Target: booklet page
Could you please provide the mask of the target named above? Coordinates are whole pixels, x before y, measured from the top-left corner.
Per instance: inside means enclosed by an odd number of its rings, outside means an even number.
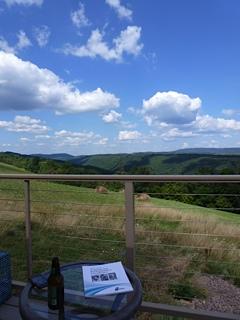
[[[115,262],[113,263],[105,264],[89,266],[82,266],[83,272],[84,292],[85,296],[90,297],[101,295],[117,294],[120,293],[133,291],[133,288],[129,280],[121,262]]]

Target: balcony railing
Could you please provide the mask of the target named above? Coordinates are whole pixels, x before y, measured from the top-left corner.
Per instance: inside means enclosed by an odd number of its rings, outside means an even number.
[[[206,218],[200,215],[191,219],[191,214],[180,214],[180,210],[185,211],[203,210],[199,207],[184,205],[179,202],[174,202],[174,208],[167,204],[160,206],[151,202],[156,195],[152,194],[151,200],[144,202],[136,200],[134,189],[134,183],[168,183],[177,182],[181,183],[220,184],[231,184],[240,183],[240,175],[163,175],[159,176],[151,175],[44,175],[22,174],[0,174],[0,181],[1,196],[0,217],[2,222],[18,221],[24,212],[24,230],[20,225],[15,229],[2,230],[13,239],[12,244],[2,242],[0,247],[12,250],[10,245],[14,246],[14,238],[18,236],[19,232],[24,232],[27,278],[31,277],[32,273],[44,267],[52,252],[46,242],[54,240],[56,248],[65,248],[69,251],[73,250],[72,258],[75,259],[77,252],[85,257],[87,253],[91,253],[87,247],[84,253],[83,247],[73,248],[69,246],[76,240],[82,243],[96,243],[96,249],[90,245],[93,255],[98,256],[99,250],[98,245],[102,242],[105,246],[101,252],[106,259],[110,254],[110,258],[123,260],[126,266],[138,274],[144,285],[145,294],[150,289],[152,295],[157,295],[157,300],[161,300],[161,288],[162,284],[157,277],[165,277],[168,271],[171,278],[174,269],[175,275],[182,272],[174,268],[185,269],[191,256],[191,264],[198,264],[199,260],[198,252],[202,252],[206,264],[217,263],[219,259],[229,254],[229,249],[235,258],[231,260],[227,257],[223,264],[230,264],[239,269],[239,234],[236,229],[240,226],[240,216],[238,226],[227,234],[221,234],[215,230],[212,234],[205,232]],[[240,319],[240,316],[232,313],[226,313],[193,309],[182,306],[152,302],[148,300],[141,305],[141,311],[194,319]],[[56,182],[119,182],[123,184],[124,188],[123,192],[111,192],[115,196],[121,198],[106,204],[102,199],[106,200],[108,194],[98,195],[89,198],[88,203],[80,197],[84,192],[88,195],[92,189],[86,189],[65,200],[64,195],[68,192],[76,192],[77,188],[70,185],[68,190],[61,188],[61,183],[52,188],[45,187],[44,182]],[[52,233],[52,239],[46,237],[42,243],[43,253],[35,252],[36,239],[34,237],[36,231],[41,238],[41,224],[47,227],[58,227],[58,234]],[[190,233],[186,226],[190,225],[203,225],[198,232],[192,228]],[[12,254],[13,262],[13,268],[21,257],[16,258],[17,252]],[[225,216],[221,212],[230,208],[221,208],[220,215],[224,225]],[[11,185],[10,181],[17,181],[21,184],[16,188]],[[182,229],[177,230],[174,226],[187,222]],[[210,245],[200,239],[212,238]],[[176,293],[175,298],[186,302],[184,295],[179,298]],[[60,212],[56,220],[52,218],[56,211]],[[69,233],[61,234],[65,228],[69,228]],[[46,195],[50,192],[55,195],[51,199]],[[106,232],[106,236],[101,238],[101,232]],[[37,186],[35,181],[42,182],[41,186]],[[206,209],[205,217],[212,209]],[[192,271],[185,272],[188,276]],[[220,273],[219,277],[227,276]],[[230,196],[240,196],[238,193]],[[149,224],[154,228],[149,230]],[[234,276],[228,274],[228,279]],[[20,204],[13,206],[13,202]],[[86,231],[78,233],[80,229]],[[181,236],[182,243],[178,243]],[[42,232],[46,232],[43,226]],[[174,261],[178,261],[177,267]],[[43,240],[39,237],[38,242]]]

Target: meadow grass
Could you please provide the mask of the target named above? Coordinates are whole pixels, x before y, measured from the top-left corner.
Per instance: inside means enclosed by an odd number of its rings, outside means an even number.
[[[229,213],[186,204],[176,201],[152,198],[145,202],[135,201],[136,237],[136,272],[140,278],[144,289],[144,300],[155,302],[181,304],[181,300],[191,300],[195,294],[202,295],[202,288],[196,287],[195,277],[203,273],[216,274],[229,280],[237,285],[240,284],[239,258],[240,246],[239,230],[240,216]],[[125,227],[124,196],[123,192],[111,192],[104,194],[96,193],[94,189],[50,182],[44,182],[32,181],[31,187],[32,234],[33,240],[33,269],[35,274],[49,268],[50,260],[53,255],[58,255],[62,263],[79,260],[111,261],[120,260],[125,262]],[[23,182],[15,181],[0,180],[0,248],[10,251],[13,263],[13,277],[18,280],[26,280],[26,258],[24,238],[25,231],[24,222],[24,203]],[[156,316],[151,319],[169,319]],[[141,319],[149,319],[147,315]]]
[[[15,166],[0,162],[0,173],[4,174],[5,173],[26,173],[26,170],[22,168],[19,168]]]

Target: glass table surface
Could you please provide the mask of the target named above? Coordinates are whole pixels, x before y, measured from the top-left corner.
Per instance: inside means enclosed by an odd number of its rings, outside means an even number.
[[[64,311],[55,310],[48,309],[47,292],[47,285],[41,289],[35,287],[29,282],[24,289],[20,297],[20,311],[23,319],[64,319],[68,320],[107,319],[125,319],[124,316],[129,316],[127,319],[136,311],[141,302],[141,285],[135,274],[126,268],[124,268],[132,285],[134,290],[133,292],[86,298],[83,291],[83,284],[82,265],[88,265],[101,264],[99,263],[76,263],[67,265],[61,267],[61,272],[64,278]],[[42,274],[43,277],[48,278],[49,273],[47,272]]]

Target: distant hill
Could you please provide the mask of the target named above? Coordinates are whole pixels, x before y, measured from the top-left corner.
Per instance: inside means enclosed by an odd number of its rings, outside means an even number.
[[[68,161],[75,158],[76,157],[66,153],[60,153],[58,154],[34,154],[30,155],[33,156],[43,158],[55,160],[66,161]]]
[[[240,173],[240,148],[219,149],[205,148],[198,148],[196,149],[185,149],[172,152],[164,152],[160,153],[154,152],[143,152],[128,154],[99,154],[93,155],[71,156],[69,154],[67,162],[74,166],[89,167],[98,168],[100,172],[105,172],[123,174],[175,174],[208,174]],[[217,152],[222,152],[222,154],[217,154]],[[237,150],[239,150],[239,155],[237,154]],[[203,153],[199,152],[203,149]],[[52,159],[54,155],[50,155]]]
[[[117,154],[91,155],[71,158],[67,161],[54,160],[46,158],[7,152],[0,152],[0,163],[6,164],[11,166],[0,166],[0,173],[9,171],[13,172],[14,168],[22,168],[28,172],[42,174],[114,174],[148,174],[165,175],[170,174],[174,175],[183,174],[240,174],[240,155],[227,155],[180,153],[154,153],[148,152],[128,154]],[[234,195],[240,194],[240,185],[236,184],[223,184],[225,186],[212,184],[184,184],[170,183],[148,184],[139,182],[134,185],[134,189],[136,193],[146,192],[150,194],[155,194],[157,197],[164,193],[166,199],[173,199],[191,204],[212,208],[240,208],[240,199]],[[122,190],[123,186],[120,182],[100,182],[111,191],[117,191]],[[94,188],[100,183],[97,181],[92,181],[80,182],[65,182],[65,183]],[[206,194],[219,194],[219,196],[211,197],[206,197]],[[192,197],[191,194],[198,194],[198,197]],[[233,213],[239,213],[234,209]]]
[[[103,154],[74,156],[66,153],[56,154],[45,154],[25,155],[9,152],[0,152],[0,162],[24,169],[31,172],[40,173],[92,174],[240,174],[240,156],[237,152],[240,148],[216,149],[204,148],[206,149],[187,149],[167,153],[147,152],[143,152],[128,154]],[[216,154],[216,152],[225,151],[234,152],[237,154]],[[201,150],[204,150],[205,153],[200,153]]]
[[[55,160],[48,158],[48,155],[43,156],[29,155],[23,155],[18,153],[8,152],[0,152],[0,163],[9,165],[14,167],[23,169],[33,173],[61,174],[103,174],[110,173],[109,171],[96,167],[86,164],[85,166],[75,165],[68,161]]]
[[[135,174],[139,173],[154,174],[182,174],[215,173],[238,173],[240,169],[240,155],[233,155],[189,154],[188,153],[184,154],[171,153],[167,154],[157,153],[136,153],[132,154],[104,155],[98,155],[86,156],[80,159],[76,158],[70,160],[71,163],[97,167],[102,169],[111,171],[114,173],[131,173]]]
[[[174,151],[174,153],[181,154],[187,153],[196,154],[205,154],[224,155],[240,155],[240,148],[185,148],[187,149],[182,149]]]
[[[76,164],[83,164],[89,161],[94,161],[97,159],[104,159],[108,158],[117,161],[124,158],[135,157],[135,156],[140,157],[142,156],[145,157],[148,155],[161,155],[184,154],[213,155],[240,155],[240,148],[188,148],[167,152],[139,152],[127,154],[128,153],[112,154],[104,154],[86,155],[82,155],[76,156],[65,153],[49,154],[34,154],[30,155],[49,159],[65,161],[69,161]]]

